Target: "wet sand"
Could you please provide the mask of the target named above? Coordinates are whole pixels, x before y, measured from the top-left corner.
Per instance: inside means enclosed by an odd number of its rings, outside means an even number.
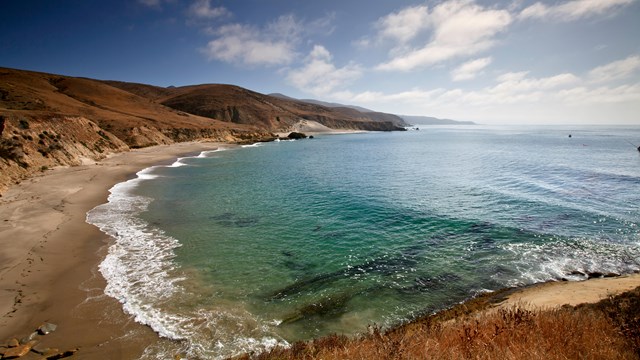
[[[135,176],[137,171],[155,164],[170,163],[178,156],[196,155],[202,151],[229,145],[219,143],[195,142],[139,149],[114,155],[96,164],[50,170],[10,188],[0,199],[0,344],[12,337],[22,338],[28,335],[45,321],[58,325],[56,331],[40,339],[42,346],[65,350],[80,348],[77,357],[92,359],[137,359],[147,345],[157,340],[156,334],[147,327],[135,323],[132,318],[124,313],[117,301],[104,295],[105,282],[96,267],[105,255],[110,238],[85,221],[87,211],[107,201],[108,191],[112,186]]]

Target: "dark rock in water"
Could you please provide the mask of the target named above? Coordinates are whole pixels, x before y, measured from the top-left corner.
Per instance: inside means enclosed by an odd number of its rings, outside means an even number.
[[[233,213],[228,212],[218,215],[209,217],[220,225],[227,227],[247,227],[254,226],[259,223],[259,217],[253,216],[243,217]]]
[[[57,325],[50,323],[45,323],[38,328],[37,331],[40,335],[46,335],[56,330],[57,329]]]
[[[301,292],[307,289],[319,288],[325,284],[331,282],[339,276],[334,273],[324,274],[318,275],[309,279],[298,280],[292,284],[285,287],[277,291],[270,296],[271,300],[281,299]]]
[[[577,270],[574,270],[570,272],[569,275],[578,276],[587,276],[586,274],[582,272]]]
[[[457,274],[451,273],[447,273],[432,277],[418,277],[414,280],[414,284],[410,286],[399,289],[400,292],[409,294],[414,293],[425,292],[437,290],[444,288],[449,284],[457,281],[461,279]]]
[[[604,274],[599,272],[588,272],[587,275],[588,279],[599,278],[600,278],[604,277]]]
[[[232,223],[237,227],[248,227],[257,225],[259,222],[259,218],[257,217],[244,217],[240,218],[236,218],[234,222]]]
[[[286,260],[282,263],[287,269],[300,272],[306,272],[310,270],[313,266],[312,266],[308,264],[297,261],[291,260]]]
[[[589,279],[598,278],[608,278],[620,276],[620,274],[611,272],[606,273],[598,272],[592,272],[582,273],[578,271],[573,271],[569,274],[574,275],[580,275],[585,276]]]
[[[229,212],[218,215],[212,216],[209,218],[224,226],[232,226],[234,217],[235,217],[235,214]]]
[[[402,257],[386,258],[384,257],[372,260],[359,265],[353,266],[340,270],[331,273],[321,274],[314,277],[297,281],[292,284],[277,291],[270,296],[271,300],[275,300],[294,295],[307,290],[317,290],[329,283],[342,279],[351,277],[357,274],[362,274],[375,273],[385,275],[391,275],[415,266],[418,262],[413,257]]]
[[[312,139],[315,137],[312,135],[311,135],[307,138]]]
[[[307,138],[307,135],[303,133],[297,132],[291,132],[287,137],[290,139],[303,139]]]
[[[481,222],[483,223],[475,223],[470,226],[469,231],[473,233],[480,233],[491,230],[494,226],[490,223],[486,222]]]
[[[338,294],[340,295],[329,296],[298,309],[284,318],[281,324],[288,324],[292,323],[316,316],[335,316],[340,315],[346,312],[346,306],[348,302],[353,296],[348,294]]]

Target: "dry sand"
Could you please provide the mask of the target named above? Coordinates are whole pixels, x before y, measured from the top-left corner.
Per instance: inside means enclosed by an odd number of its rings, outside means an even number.
[[[45,321],[57,324],[59,329],[42,339],[42,345],[63,350],[81,348],[76,358],[91,359],[129,359],[138,358],[146,346],[157,340],[157,336],[147,327],[136,324],[131,317],[123,313],[119,303],[103,294],[104,280],[97,271],[97,265],[105,254],[109,238],[93,226],[85,222],[87,211],[106,201],[109,189],[115,184],[133,177],[136,172],[151,165],[170,161],[181,155],[194,154],[224,145],[216,143],[183,143],[170,146],[158,146],[115,155],[97,164],[51,170],[11,188],[0,200],[0,342],[12,337],[24,337]],[[501,306],[520,304],[541,308],[596,301],[607,296],[640,286],[640,275],[629,275],[616,278],[596,279],[580,282],[559,282],[542,284],[515,291]]]
[[[137,324],[121,310],[119,303],[103,294],[104,282],[96,267],[105,254],[110,239],[95,227],[85,222],[87,211],[107,201],[108,191],[114,184],[134,177],[136,172],[151,165],[172,161],[180,155],[193,154],[223,146],[219,143],[183,143],[169,146],[157,146],[114,155],[96,164],[50,170],[12,187],[0,199],[0,343],[11,337],[22,338],[46,321],[59,325],[56,331],[42,338],[42,345],[66,350],[81,347],[77,357],[96,359],[125,359],[138,358],[144,348],[158,338],[149,328]]]
[[[298,132],[303,133],[309,136],[313,135],[330,134],[337,134],[358,133],[367,132],[363,130],[333,129],[323,125],[317,122],[309,120],[300,120],[295,124],[290,127],[287,132],[281,132],[276,134],[281,138],[286,138],[290,132]]]
[[[583,303],[594,303],[609,296],[618,294],[634,289],[640,285],[640,274],[633,274],[616,277],[598,278],[576,282],[574,281],[550,282],[538,284],[525,288],[519,289],[507,297],[507,299],[499,304],[500,307],[518,306],[533,310],[536,309],[551,309],[559,307],[566,304],[574,306]]]

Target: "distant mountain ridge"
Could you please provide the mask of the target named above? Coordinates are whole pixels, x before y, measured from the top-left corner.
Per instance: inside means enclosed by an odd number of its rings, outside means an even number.
[[[364,113],[371,112],[376,112],[374,111],[363,107],[352,105],[347,105],[338,103],[328,102],[312,99],[298,99],[285,95],[281,93],[270,93],[269,96],[271,96],[289,100],[297,101],[301,101],[314,104],[332,108],[351,108],[359,111]]]
[[[346,108],[353,109],[365,114],[379,114],[379,116],[386,117],[388,121],[392,121],[399,126],[410,126],[410,124],[425,125],[476,125],[476,123],[469,121],[461,121],[424,116],[396,115],[376,112],[372,110],[363,107],[352,105],[347,105],[338,103],[328,102],[312,99],[296,99],[280,93],[271,93],[270,96],[293,101],[300,101],[332,108]],[[398,121],[395,117],[399,118],[403,121]]]
[[[423,116],[398,115],[402,118],[407,122],[416,125],[478,125],[474,122],[470,121],[460,121],[448,119],[442,119],[433,117]]]
[[[399,127],[404,127],[408,125],[402,118],[396,115],[387,113],[378,112],[358,106],[327,102],[311,99],[298,99],[290,97],[280,93],[271,93],[269,96],[285,100],[296,102],[301,102],[309,104],[317,105],[343,112],[357,117],[364,116],[374,121],[381,121],[390,122]],[[354,110],[358,112],[353,112]]]

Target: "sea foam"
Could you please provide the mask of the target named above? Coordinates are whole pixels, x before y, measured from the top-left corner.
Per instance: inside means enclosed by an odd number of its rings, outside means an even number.
[[[105,294],[119,300],[125,312],[133,316],[136,322],[149,326],[162,337],[176,341],[169,347],[152,345],[145,351],[144,358],[160,358],[173,357],[177,350],[193,358],[226,358],[243,352],[265,350],[277,345],[288,346],[286,342],[269,335],[273,326],[267,322],[260,322],[245,310],[239,309],[234,310],[210,308],[193,308],[179,306],[189,292],[182,284],[186,278],[184,274],[174,261],[176,248],[181,246],[180,242],[140,218],[139,214],[147,210],[153,199],[135,194],[135,189],[143,182],[161,177],[154,173],[157,168],[188,166],[184,158],[179,158],[172,165],[151,167],[139,171],[136,178],[117,184],[111,188],[107,203],[98,206],[88,212],[86,220],[114,239],[105,258],[99,266],[99,270],[106,280]],[[206,158],[214,151],[206,151],[193,158]],[[236,324],[235,328],[223,327],[218,325]]]
[[[624,274],[640,272],[640,246],[587,239],[567,239],[542,244],[528,243],[514,243],[503,245],[502,249],[514,256],[509,262],[513,268],[518,269],[519,275],[506,281],[505,286],[518,286],[547,281],[564,279],[569,280],[585,280],[589,274],[597,273],[604,274]]]

